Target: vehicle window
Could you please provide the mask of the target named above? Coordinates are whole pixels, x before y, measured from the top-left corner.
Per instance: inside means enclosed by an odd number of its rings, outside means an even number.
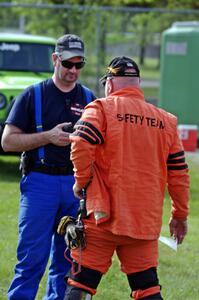
[[[43,72],[47,72],[52,73],[53,71],[53,67],[51,59],[51,56],[54,51],[54,46],[45,44],[26,43],[20,42],[21,43],[9,42],[0,42],[0,70],[21,71]]]

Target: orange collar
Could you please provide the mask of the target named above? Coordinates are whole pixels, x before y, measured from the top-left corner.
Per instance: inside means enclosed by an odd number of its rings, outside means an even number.
[[[125,96],[129,95],[136,98],[137,99],[141,100],[145,100],[144,94],[142,90],[140,88],[136,87],[133,87],[130,86],[123,88],[116,91],[110,94],[109,96]]]

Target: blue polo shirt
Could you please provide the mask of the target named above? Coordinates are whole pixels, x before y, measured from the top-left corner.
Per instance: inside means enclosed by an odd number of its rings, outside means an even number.
[[[87,102],[85,98],[85,94],[81,84],[77,83],[73,90],[69,92],[63,92],[56,87],[52,79],[48,79],[42,82],[42,118],[43,130],[46,131],[51,129],[61,123],[70,122],[74,125],[81,116],[84,107],[86,106]],[[19,128],[26,133],[36,133],[35,116],[34,93],[33,86],[30,86],[17,97],[5,123],[7,124],[11,124]],[[61,147],[51,144],[44,146],[45,159],[45,163],[49,165],[64,166],[71,166],[70,157],[70,145],[65,147]],[[36,149],[27,152],[28,156],[32,157],[34,161],[38,161],[38,150]],[[96,98],[92,93],[92,101]]]

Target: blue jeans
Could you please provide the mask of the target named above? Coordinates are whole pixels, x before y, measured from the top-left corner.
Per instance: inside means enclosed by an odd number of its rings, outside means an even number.
[[[66,286],[64,281],[64,277],[71,267],[70,263],[64,258],[64,253],[66,246],[63,236],[59,236],[56,232],[56,229],[61,217],[65,215],[76,216],[77,210],[79,206],[79,201],[74,197],[72,188],[74,181],[73,176],[58,176],[50,175],[34,172],[30,172],[27,176],[23,176],[20,183],[21,193],[19,217],[19,238],[17,252],[18,263],[15,267],[15,275],[8,291],[8,299],[13,300],[31,300],[35,299],[39,284],[45,270],[49,257],[51,258],[51,263],[49,269],[48,279],[45,300],[62,300],[64,297]]]

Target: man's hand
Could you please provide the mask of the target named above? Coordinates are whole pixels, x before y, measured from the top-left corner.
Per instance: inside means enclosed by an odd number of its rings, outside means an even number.
[[[180,244],[182,243],[184,238],[187,233],[188,227],[187,220],[184,220],[184,221],[173,218],[171,218],[169,222],[170,233],[173,238],[176,239],[178,244]]]
[[[66,146],[70,144],[70,136],[69,138],[70,133],[63,130],[65,128],[71,125],[71,123],[70,123],[64,122],[66,123],[59,124],[50,130],[48,131],[48,135],[49,143],[51,143],[57,146]]]
[[[82,197],[82,188],[79,188],[76,183],[73,185],[73,190],[75,197],[81,199]]]

